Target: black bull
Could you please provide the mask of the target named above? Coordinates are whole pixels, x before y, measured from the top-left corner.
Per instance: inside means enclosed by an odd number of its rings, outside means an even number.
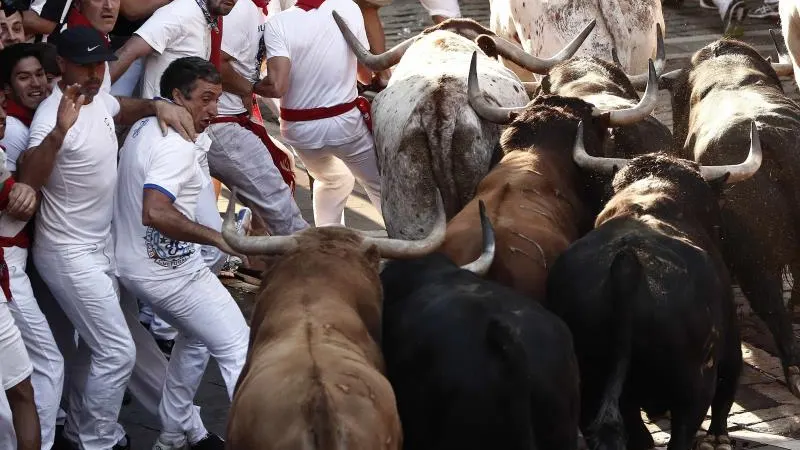
[[[727,193],[722,211],[723,252],[732,273],[755,312],[767,325],[775,340],[789,388],[795,396],[800,396],[800,348],[793,335],[790,315],[784,305],[782,287],[782,270],[788,266],[795,281],[800,279],[800,154],[796,151],[800,136],[800,106],[786,97],[774,68],[749,45],[733,40],[719,40],[701,49],[693,56],[691,68],[662,76],[662,86],[671,89],[675,142],[684,144],[678,151],[681,156],[705,164],[724,164],[739,160],[747,152],[747,133],[750,121],[755,121],[759,126],[764,155],[763,167],[752,179],[732,187]],[[798,292],[796,283],[793,299]]]
[[[613,196],[596,220],[596,229],[581,238],[559,257],[549,274],[547,307],[565,321],[572,331],[581,373],[581,426],[591,449],[652,449],[653,441],[641,418],[640,407],[652,418],[671,411],[672,428],[669,450],[689,450],[707,410],[712,404],[712,421],[707,439],[701,448],[730,449],[725,422],[734,399],[741,365],[740,339],[729,275],[718,248],[719,207],[718,199],[725,182],[743,181],[758,170],[762,155],[754,126],[752,151],[743,165],[727,167],[705,167],[662,154],[646,155],[634,158],[613,179]],[[574,153],[582,155],[582,125]]]

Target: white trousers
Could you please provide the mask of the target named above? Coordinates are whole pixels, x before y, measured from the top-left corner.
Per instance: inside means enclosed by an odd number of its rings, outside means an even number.
[[[44,247],[35,241],[33,251],[38,270],[61,308],[79,335],[79,342],[73,359],[68,359],[69,383],[66,389],[68,400],[68,419],[65,426],[65,434],[72,439],[77,439],[84,450],[106,450],[114,446],[125,434],[118,418],[124,392],[134,366],[136,349],[120,306],[117,282],[114,272],[113,246],[110,235],[106,241],[90,244],[53,247]]]
[[[52,447],[55,435],[56,421],[61,398],[64,380],[64,360],[56,344],[48,322],[43,314],[33,293],[31,283],[26,273],[28,249],[16,247],[3,248],[10,275],[10,285],[14,301],[8,304],[11,313],[20,332],[33,367],[31,379],[34,390],[35,401],[41,425],[42,448],[48,450]]]
[[[206,368],[210,353],[217,361],[230,398],[245,361],[248,347],[249,329],[239,308],[227,290],[206,266],[189,275],[171,280],[131,280],[120,276],[120,281],[133,295],[151,304],[154,312],[164,318],[179,331],[167,369],[166,380],[159,409],[159,416],[162,422],[161,441],[168,444],[178,444],[183,442],[190,426],[193,409],[192,403]]]
[[[4,390],[0,390],[0,450],[17,450],[17,445],[15,431],[13,425],[13,419],[11,410]],[[2,378],[2,367],[0,364],[0,378]]]
[[[308,227],[293,197],[290,189],[283,180],[266,147],[258,136],[236,123],[212,124],[207,130],[213,142],[208,153],[208,161],[212,175],[221,180],[226,186],[237,188],[240,200],[262,219],[269,227],[272,235],[288,235]]]
[[[442,16],[448,18],[456,18],[461,16],[458,0],[420,0],[421,5],[427,10],[430,16]]]
[[[344,225],[344,211],[347,200],[353,189],[356,178],[364,188],[370,200],[377,210],[381,214],[381,184],[372,134],[366,129],[366,125],[362,124],[364,133],[354,141],[336,146],[328,146],[317,149],[302,149],[295,147],[296,153],[314,180],[313,189],[313,205],[314,219],[316,227],[327,226]]]
[[[0,386],[3,391],[7,390],[15,386],[30,376],[33,370],[31,362],[29,358],[19,330],[15,323],[8,306],[7,302],[4,300],[0,302],[0,367],[2,367],[0,382]]]

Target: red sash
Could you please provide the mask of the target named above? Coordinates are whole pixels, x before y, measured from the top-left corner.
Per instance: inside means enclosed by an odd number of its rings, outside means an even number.
[[[5,260],[3,248],[1,247],[9,247],[14,244],[8,245],[4,241],[0,245],[0,286],[7,301],[12,301],[12,296],[10,288],[10,276],[7,264]],[[0,190],[0,209],[5,209],[8,204],[8,199],[11,188],[14,184],[14,179],[9,177],[4,181]],[[12,238],[0,238],[1,239],[10,241],[16,239],[16,237]],[[24,232],[20,233],[24,235]]]
[[[250,120],[247,113],[244,113],[233,116],[218,116],[212,120],[212,123],[236,123],[250,131],[260,138],[268,150],[276,166],[279,170],[284,180],[290,188],[293,194],[295,189],[295,175],[291,168],[291,162],[288,156],[281,150],[276,145],[271,139],[264,127]]]
[[[369,130],[372,131],[371,106],[368,100],[365,97],[359,96],[356,99],[350,102],[332,106],[307,109],[296,109],[280,108],[280,116],[282,120],[297,122],[324,119],[338,116],[356,108],[360,111],[365,122]]]
[[[28,248],[30,244],[28,229],[31,225],[30,221],[17,235],[10,237],[0,236],[0,248],[16,246],[22,248]],[[0,190],[0,210],[5,209],[8,203],[8,198],[11,188],[15,182],[10,176],[9,178],[4,181]],[[5,149],[0,145],[0,149],[5,153]],[[2,283],[2,273],[0,273],[0,283]],[[10,99],[7,102],[12,103]]]

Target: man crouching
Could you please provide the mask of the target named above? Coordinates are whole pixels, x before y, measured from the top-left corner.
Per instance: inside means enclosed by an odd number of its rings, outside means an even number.
[[[195,57],[185,57],[172,62],[163,73],[160,83],[161,95],[188,110],[193,118],[198,137],[195,143],[187,142],[171,129],[165,137],[161,132],[156,117],[143,118],[133,126],[121,150],[113,222],[119,280],[138,298],[152,305],[153,310],[179,331],[167,370],[159,414],[163,426],[157,448],[183,448],[188,440],[189,448],[223,448],[222,440],[215,435],[195,436],[189,426],[193,399],[205,370],[210,354],[217,360],[230,397],[246,359],[249,329],[239,308],[229,293],[204,262],[200,250],[200,245],[212,245],[227,253],[232,253],[219,232],[195,222],[195,213],[206,178],[197,158],[199,147],[208,139],[203,132],[217,113],[217,102],[222,92],[220,74],[208,61]]]

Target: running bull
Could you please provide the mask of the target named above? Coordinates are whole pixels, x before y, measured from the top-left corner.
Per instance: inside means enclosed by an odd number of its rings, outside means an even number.
[[[383,348],[388,377],[395,391],[404,431],[404,447],[411,450],[481,450],[490,449],[527,450],[534,449],[573,450],[577,447],[579,396],[578,368],[569,331],[563,322],[536,303],[502,285],[482,279],[478,274],[491,264],[492,240],[491,227],[480,205],[485,247],[481,264],[470,271],[462,270],[445,256],[437,253],[415,260],[389,262],[380,276],[384,289]]]
[[[703,165],[734,164],[746,155],[750,122],[755,121],[758,125],[765,156],[762,169],[749,180],[734,186],[726,194],[727,201],[722,209],[723,251],[732,273],[755,312],[766,323],[774,338],[790,390],[796,396],[800,396],[800,347],[793,334],[790,316],[783,303],[782,284],[782,270],[788,265],[795,280],[800,280],[800,155],[796,147],[800,139],[800,107],[786,96],[774,67],[747,44],[734,40],[718,40],[695,52],[689,69],[662,75],[662,86],[671,90],[675,141],[682,147],[681,157],[694,160]]]
[[[606,111],[578,98],[549,95],[539,95],[525,108],[505,108],[492,105],[490,97],[480,91],[475,68],[477,61],[473,58],[469,78],[469,102],[480,117],[496,123],[509,124],[501,139],[503,158],[480,183],[475,197],[448,225],[446,240],[441,250],[459,265],[474,260],[480,253],[479,227],[475,219],[479,199],[486,203],[489,216],[497,230],[497,255],[487,276],[539,301],[543,300],[548,272],[558,255],[590,228],[592,219],[600,207],[602,192],[599,181],[593,187],[572,160],[573,136],[580,120],[590,126],[587,141],[593,155],[602,155],[608,127],[634,124],[650,116],[656,104],[658,91],[655,69],[651,62],[649,86],[639,103],[629,108]]]
[[[226,448],[240,450],[299,448],[326,450],[345,449],[402,449],[401,425],[397,413],[394,392],[384,376],[384,361],[379,347],[381,332],[382,292],[378,271],[380,258],[417,258],[435,250],[443,240],[446,222],[442,205],[438,202],[439,214],[430,236],[418,241],[371,238],[343,227],[327,227],[303,230],[290,236],[242,237],[234,233],[232,200],[223,229],[223,236],[232,248],[244,254],[281,255],[265,272],[262,292],[258,295],[252,317],[250,343],[246,363],[237,384],[229,415]]]
[[[490,27],[498,36],[521,44],[525,51],[535,56],[551,55],[564,45],[571,33],[589,20],[598,20],[597,29],[576,55],[606,58],[614,51],[618,56],[624,70],[630,73],[643,73],[647,71],[648,60],[655,57],[657,48],[656,33],[657,26],[664,30],[665,24],[660,0],[490,0]],[[504,58],[505,63],[524,81],[532,80],[531,73]]]
[[[642,155],[631,160],[590,157],[584,148],[581,124],[575,141],[575,159],[585,170],[610,173],[623,166],[613,179],[613,196],[596,219],[596,228],[569,247],[554,264],[548,283],[547,307],[565,321],[572,332],[581,375],[581,427],[591,450],[653,449],[654,442],[640,415],[640,407],[652,418],[671,412],[670,450],[689,450],[710,405],[713,415],[707,436],[701,439],[700,450],[731,450],[725,421],[733,403],[742,363],[741,344],[730,277],[719,247],[720,197],[724,183],[742,182],[757,172],[763,159],[757,129],[752,124],[750,151],[743,163],[731,166],[705,166],[663,154]]]
[[[377,72],[397,64],[386,88],[375,97],[372,104],[375,145],[382,174],[382,194],[383,216],[389,237],[418,239],[429,232],[435,217],[434,187],[442,192],[448,219],[458,213],[473,196],[478,182],[486,175],[501,132],[501,126],[483,119],[467,106],[465,69],[472,54],[477,51],[482,66],[478,76],[489,97],[502,106],[524,106],[529,100],[525,87],[515,75],[496,60],[486,56],[471,39],[490,32],[472,20],[451,19],[408,40],[380,55],[372,55],[358,41],[335,12],[335,18],[345,38],[361,63]],[[594,26],[591,22],[569,45],[551,59],[543,60],[526,55],[519,47],[514,48],[511,56],[530,69],[543,73],[558,62],[565,60],[575,53]]]

